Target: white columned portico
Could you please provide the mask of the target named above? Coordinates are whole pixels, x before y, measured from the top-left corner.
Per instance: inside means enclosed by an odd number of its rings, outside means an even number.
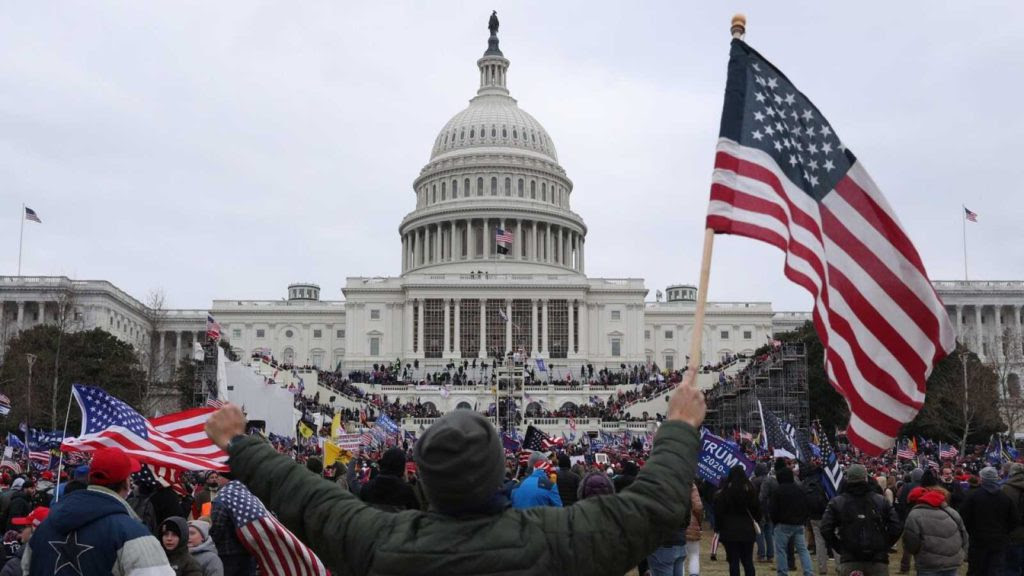
[[[445,298],[444,303],[444,320],[443,333],[444,341],[442,349],[444,358],[450,357],[451,353],[451,349],[450,345],[451,339],[451,307],[449,298]]]
[[[575,300],[567,300],[568,316],[568,338],[567,357],[572,358],[576,356],[574,319],[574,310]]]
[[[479,341],[479,345],[478,358],[486,358],[486,297],[481,297],[479,301],[479,316],[480,328],[479,332],[480,336]]]
[[[549,327],[548,304],[548,299],[542,299],[542,307],[543,305],[542,314],[542,341],[540,347],[544,356],[547,357],[549,352],[548,335]]]
[[[454,351],[454,357],[462,357],[461,344],[461,307],[460,302],[462,301],[456,298],[454,311],[455,317]]]
[[[417,300],[417,305],[418,311],[417,315],[418,319],[417,342],[417,357],[421,358],[425,357],[424,342],[425,342],[424,329],[424,317],[425,299],[421,298]]]

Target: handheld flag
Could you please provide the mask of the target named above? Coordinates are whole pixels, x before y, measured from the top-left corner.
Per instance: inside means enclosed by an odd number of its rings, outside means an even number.
[[[847,436],[853,445],[871,456],[890,448],[902,425],[914,418],[925,402],[925,382],[935,364],[955,347],[954,333],[946,310],[932,287],[920,257],[889,204],[852,152],[843,144],[819,110],[778,69],[739,38],[733,39],[706,227],[714,232],[750,237],[775,246],[786,253],[784,272],[787,278],[808,290],[814,297],[813,323],[825,349],[825,370],[831,385],[844,396],[852,411]]]

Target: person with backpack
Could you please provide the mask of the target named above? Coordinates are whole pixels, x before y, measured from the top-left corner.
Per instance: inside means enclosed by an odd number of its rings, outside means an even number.
[[[915,468],[906,478],[898,492],[895,501],[895,506],[900,522],[904,523],[912,507],[909,503],[909,493],[915,488],[919,487],[922,478],[924,474],[924,470],[920,468]],[[911,568],[912,555],[903,549],[900,559],[900,565],[899,574],[908,574]]]
[[[1002,492],[1008,496],[1016,505],[1018,523],[1016,528],[1009,535],[1010,544],[1007,548],[1005,570],[1006,574],[1020,575],[1024,574],[1024,465],[1016,463],[1011,466],[1009,476],[1001,488]]]
[[[160,522],[157,517],[156,509],[152,501],[152,493],[143,493],[141,487],[136,485],[126,499],[139,520],[155,537],[160,538]]]
[[[822,472],[820,466],[813,464],[801,473],[801,477],[811,530],[815,544],[815,558],[818,574],[823,575],[827,574],[828,548],[821,531],[821,521],[829,500],[824,488]]]
[[[1006,555],[1010,542],[1010,536],[1018,525],[1018,515],[1015,502],[999,488],[999,473],[995,468],[985,467],[979,474],[981,481],[980,487],[968,495],[961,507],[960,513],[970,538],[968,553],[968,576],[1001,576],[1005,565]]]
[[[849,576],[857,571],[863,576],[885,576],[889,575],[888,562],[888,552],[901,535],[902,525],[894,509],[881,495],[877,494],[869,481],[865,467],[860,464],[853,464],[847,468],[844,478],[845,483],[840,494],[830,501],[823,515],[820,527],[824,541],[839,554],[838,576]]]

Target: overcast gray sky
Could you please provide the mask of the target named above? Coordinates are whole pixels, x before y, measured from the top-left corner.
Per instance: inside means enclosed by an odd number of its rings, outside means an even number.
[[[981,215],[968,229],[971,276],[978,279],[1024,279],[1022,117],[1024,2],[614,2],[580,1],[402,2],[8,2],[0,24],[0,274],[16,273],[20,203],[36,209],[44,224],[26,224],[23,273],[109,280],[139,298],[155,287],[165,290],[170,306],[206,308],[214,298],[281,298],[289,281],[316,281],[326,297],[338,299],[346,276],[397,275],[400,271],[399,220],[415,206],[411,183],[426,162],[437,131],[474,96],[478,80],[475,61],[486,49],[488,11],[498,9],[512,95],[548,129],[575,188],[571,202],[589,225],[587,270],[593,276],[645,278],[651,292],[673,282],[695,282],[727,63],[730,15],[737,10],[748,14],[748,41],[774,63],[818,106],[882,188],[915,242],[933,279],[962,279],[961,203]],[[811,297],[783,278],[781,252],[750,240],[720,236],[715,247],[710,295],[713,300],[769,300],[780,310],[808,310]]]

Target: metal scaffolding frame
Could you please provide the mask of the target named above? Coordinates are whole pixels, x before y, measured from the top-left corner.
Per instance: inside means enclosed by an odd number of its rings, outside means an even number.
[[[768,353],[768,358],[754,361],[742,371],[723,383],[716,384],[707,395],[708,414],[706,420],[707,426],[715,432],[722,435],[730,434],[735,430],[753,433],[760,431],[762,426],[758,406],[759,399],[764,408],[769,410],[799,429],[807,429],[810,423],[808,389],[806,347],[801,343],[786,343]]]

